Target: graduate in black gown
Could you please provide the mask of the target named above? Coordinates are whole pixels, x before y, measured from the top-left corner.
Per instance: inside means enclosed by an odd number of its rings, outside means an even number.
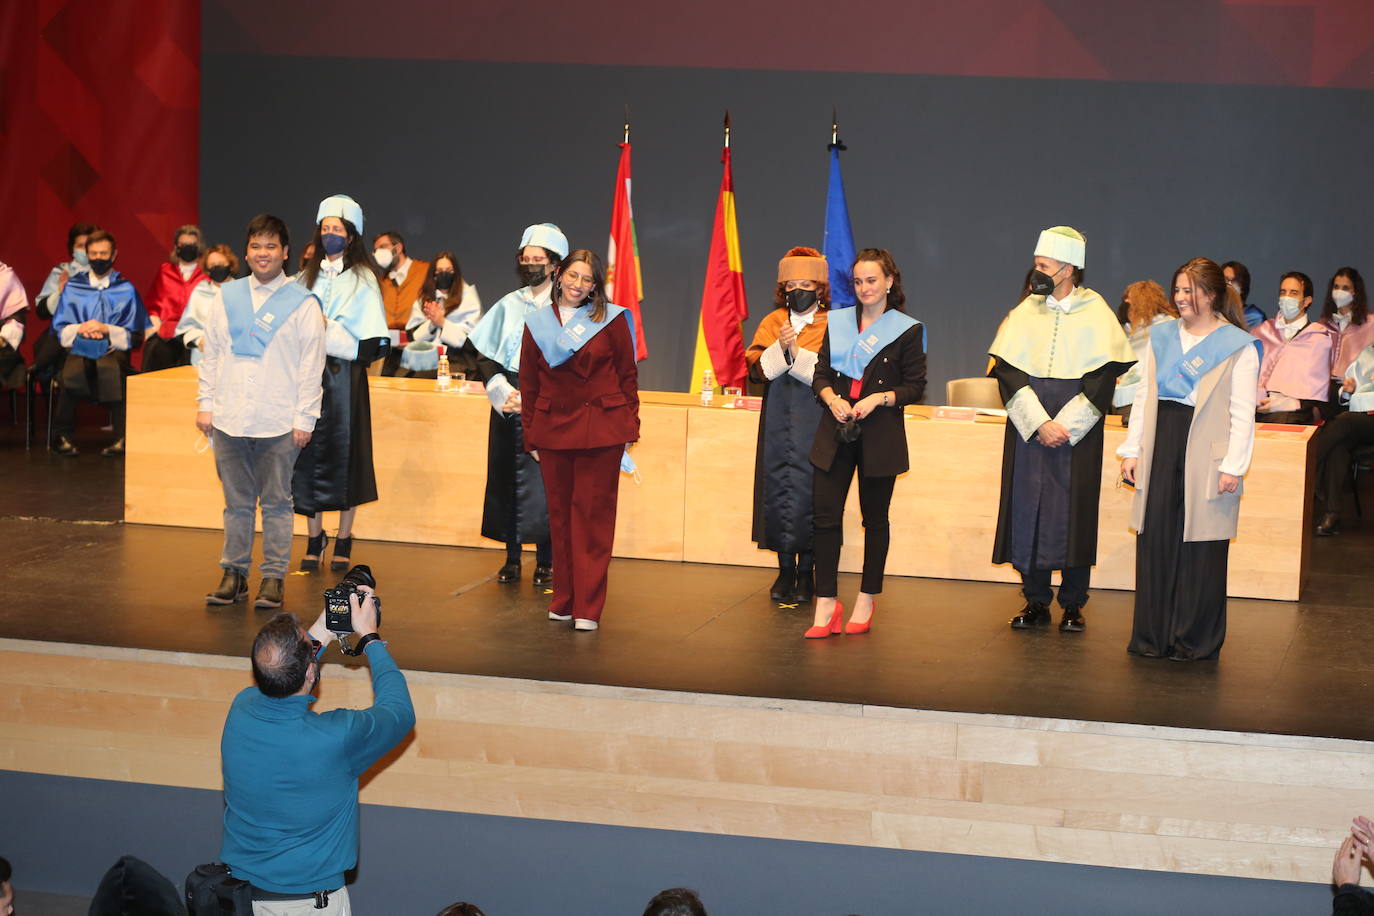
[[[1137,531],[1135,608],[1130,653],[1178,660],[1217,659],[1226,633],[1228,543],[1236,534],[1244,478],[1253,451],[1260,343],[1246,331],[1241,297],[1227,285],[1221,267],[1206,258],[1196,258],[1177,269],[1171,290],[1181,318],[1152,327],[1144,356],[1142,391],[1127,440],[1117,449],[1123,478],[1135,485],[1131,526]]]

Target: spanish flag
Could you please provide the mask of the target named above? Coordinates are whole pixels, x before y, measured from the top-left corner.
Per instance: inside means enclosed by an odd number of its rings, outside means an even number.
[[[715,216],[706,272],[692,374],[688,389],[694,392],[701,391],[704,370],[712,369],[715,385],[744,387],[747,373],[742,325],[748,314],[736,217],[728,136],[722,155],[723,174]]]
[[[605,283],[608,300],[629,310],[634,322],[637,344],[636,361],[647,358],[646,336],[641,314],[641,303],[643,296],[643,283],[631,205],[631,145],[628,141],[620,144],[621,151],[613,203]]]

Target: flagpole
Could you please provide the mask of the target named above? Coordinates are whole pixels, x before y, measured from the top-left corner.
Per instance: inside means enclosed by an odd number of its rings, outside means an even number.
[[[627,144],[630,142],[630,112],[629,105],[625,104],[624,109],[623,142]]]
[[[724,116],[724,148],[729,149],[730,147],[731,123],[730,111],[727,109]]]
[[[838,149],[842,151],[848,149],[838,137],[838,127],[837,108],[832,105],[832,130],[831,139],[827,149],[831,150]]]

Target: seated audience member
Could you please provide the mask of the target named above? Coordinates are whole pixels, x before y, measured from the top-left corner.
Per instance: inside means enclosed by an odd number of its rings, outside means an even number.
[[[707,912],[696,891],[685,888],[673,888],[662,891],[652,898],[645,910],[643,916],[707,916]]]
[[[6,859],[0,856],[0,916],[13,916],[14,910],[13,904],[14,896],[13,888],[11,884],[12,872],[10,864]]]
[[[23,387],[26,367],[19,351],[23,339],[25,327],[24,320],[29,305],[27,294],[12,268],[0,261],[0,387],[11,388]]]
[[[1374,444],[1374,343],[1364,349],[1346,369],[1337,398],[1338,402],[1348,402],[1349,409],[1338,413],[1321,426],[1313,438],[1312,455],[1317,471],[1317,499],[1323,504],[1324,510],[1316,531],[1317,536],[1330,536],[1340,532],[1340,510],[1345,488],[1351,483],[1350,469],[1353,451],[1358,446]]]
[[[461,371],[474,379],[476,374],[475,360],[467,357],[473,350],[463,347],[479,319],[481,306],[476,287],[465,282],[458,260],[452,252],[444,251],[437,254],[429,268],[419,295],[413,305],[407,328],[412,340],[401,353],[398,374],[429,378],[436,374],[439,345],[446,346],[451,371]]]
[[[1263,422],[1306,425],[1317,423],[1318,409],[1328,400],[1330,369],[1335,333],[1329,326],[1309,321],[1307,315],[1313,296],[1313,283],[1307,275],[1300,272],[1290,272],[1283,275],[1280,285],[1279,313],[1252,330],[1252,334],[1262,341],[1264,351],[1260,368],[1257,419]]]
[[[1337,396],[1347,369],[1367,346],[1374,342],[1374,321],[1370,320],[1365,283],[1359,271],[1350,266],[1338,269],[1329,282],[1320,322],[1333,331],[1330,398],[1328,416],[1338,412]]]
[[[116,442],[101,451],[104,456],[118,456],[124,454],[125,404],[126,377],[129,370],[129,351],[148,322],[143,304],[133,284],[112,267],[117,256],[116,240],[110,233],[98,229],[87,238],[88,270],[66,283],[59,297],[51,327],[68,353],[63,365],[54,429],[57,440],[54,449],[63,456],[74,457],[79,453],[73,442],[77,399],[96,401],[112,408]]]
[[[1178,317],[1177,310],[1156,282],[1149,280],[1131,283],[1124,291],[1121,310],[1126,316],[1123,325],[1138,361],[1124,374],[1118,378],[1113,396],[1113,413],[1121,416],[1128,425],[1132,405],[1135,399],[1138,387],[1143,378],[1144,351],[1149,344],[1149,334],[1152,326]]]
[[[384,359],[381,375],[394,375],[400,364],[402,346],[405,342],[402,337],[412,313],[412,307],[419,297],[431,266],[427,262],[411,258],[407,255],[404,239],[395,230],[378,234],[374,241],[373,257],[386,276],[380,283],[387,324],[392,336],[392,352]]]
[[[1239,293],[1244,304],[1243,313],[1248,328],[1252,330],[1267,319],[1266,313],[1248,301],[1251,285],[1251,277],[1248,268],[1243,264],[1237,261],[1228,261],[1223,266],[1223,274],[1229,285]]]
[[[150,865],[135,857],[126,855],[120,858],[104,875],[90,903],[89,916],[185,916],[186,906],[177,887],[167,878]]]
[[[177,230],[172,251],[161,265],[146,301],[151,333],[144,348],[142,371],[154,371],[190,363],[177,328],[193,291],[206,278],[201,266],[203,239],[202,231],[196,225],[184,225]]]
[[[239,259],[228,245],[218,244],[209,248],[202,256],[201,269],[206,276],[193,291],[186,308],[177,327],[177,332],[189,354],[191,365],[198,365],[203,354],[200,348],[205,333],[206,309],[214,300],[216,293],[224,283],[236,278],[239,270]]]
[[[465,902],[457,902],[446,907],[435,916],[485,916],[485,914],[480,908],[473,904]]]
[[[86,247],[88,236],[98,228],[91,223],[75,223],[69,228],[67,236],[67,249],[71,255],[71,259],[60,263],[51,270],[34,301],[34,314],[37,319],[46,322],[51,320],[55,312],[59,296],[69,279],[88,270]],[[34,342],[33,359],[33,370],[41,377],[50,377],[59,374],[65,352],[51,328],[47,327]]]
[[[1374,895],[1359,886],[1362,870],[1367,862],[1374,862],[1374,822],[1362,815],[1354,819],[1351,829],[1351,835],[1346,837],[1334,856],[1332,871],[1332,884],[1334,891],[1332,916],[1374,916]]]

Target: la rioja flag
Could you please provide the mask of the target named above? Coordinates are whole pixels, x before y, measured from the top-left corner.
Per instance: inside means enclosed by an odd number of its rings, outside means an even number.
[[[631,143],[624,142],[620,144],[621,152],[617,174],[611,221],[606,272],[606,293],[609,301],[630,310],[636,330],[636,360],[642,360],[648,357],[646,335],[641,314],[641,302],[643,295],[643,285],[631,204]]]

